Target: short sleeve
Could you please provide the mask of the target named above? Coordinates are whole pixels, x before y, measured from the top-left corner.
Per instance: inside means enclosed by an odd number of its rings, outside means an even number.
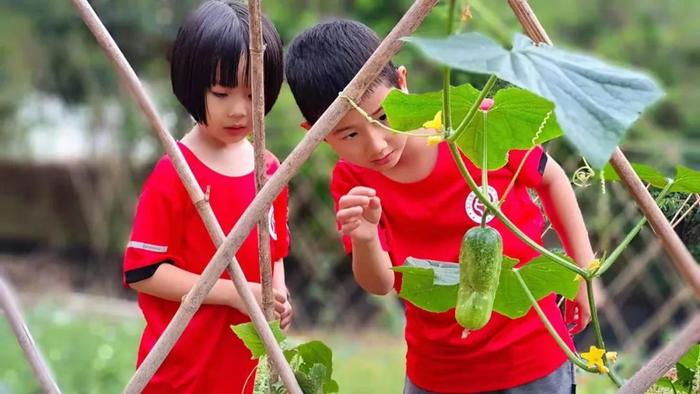
[[[542,146],[539,145],[531,150],[513,150],[509,152],[509,156],[507,166],[514,175],[522,163],[522,168],[518,177],[518,181],[529,188],[535,188],[541,183],[548,158],[548,157]]]
[[[157,182],[152,176],[146,184],[139,199],[134,220],[132,231],[125,252],[123,266],[123,277],[124,285],[142,280],[152,276],[157,265],[166,262],[181,266],[182,261],[181,244],[182,234],[181,205],[178,200],[177,190],[166,191],[158,187]]]
[[[291,243],[291,239],[288,221],[288,205],[289,195],[288,186],[283,189],[273,202],[271,213],[268,218],[270,236],[272,240],[272,246],[271,255],[272,261],[276,261],[287,257],[289,253]],[[266,178],[269,179],[279,168],[280,164],[278,159],[270,152],[266,151],[265,159],[266,163]]]
[[[351,170],[348,165],[341,161],[335,166],[331,179],[330,189],[334,204],[335,213],[339,211],[339,202],[340,198],[349,192],[353,187],[363,185],[353,175]],[[346,254],[352,254],[352,242],[350,237],[340,233],[341,229],[340,223],[336,222],[336,227],[341,236],[341,238]],[[383,250],[388,251],[389,249],[386,237],[386,232],[381,220],[378,226],[378,236]]]
[[[271,238],[272,236],[274,252],[272,256],[272,260],[275,261],[282,259],[288,256],[291,242],[289,226],[288,225],[288,189],[286,186],[275,200],[273,203],[273,207],[272,214],[269,221],[270,231]]]

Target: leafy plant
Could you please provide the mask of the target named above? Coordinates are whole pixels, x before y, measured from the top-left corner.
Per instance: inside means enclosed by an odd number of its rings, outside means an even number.
[[[279,321],[275,321],[270,324],[273,334],[283,350],[285,358],[289,363],[304,394],[314,394],[337,393],[339,389],[337,382],[332,379],[333,370],[331,349],[321,341],[311,341],[296,345],[292,345],[280,328]],[[265,348],[252,323],[244,323],[232,327],[233,331],[244,343],[251,352],[254,358],[260,360],[255,381],[255,393],[269,393],[270,384],[268,379],[269,375],[265,366],[267,361]],[[282,383],[278,381],[271,385],[273,392],[282,394],[287,392]]]

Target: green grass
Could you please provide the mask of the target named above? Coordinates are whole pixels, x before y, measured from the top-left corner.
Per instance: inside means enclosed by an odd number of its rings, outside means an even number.
[[[139,318],[120,319],[95,315],[70,313],[55,306],[45,305],[34,308],[27,316],[29,329],[56,376],[59,386],[64,393],[93,393],[98,394],[120,393],[134,372],[136,353],[143,323]],[[334,353],[334,378],[339,384],[342,394],[401,393],[405,374],[405,346],[401,333],[393,336],[380,330],[350,333],[345,332],[315,331],[289,334],[292,338],[301,340],[320,339],[331,347]],[[0,394],[26,394],[39,392],[33,375],[3,315],[0,316]],[[579,394],[605,394],[614,392],[612,384],[605,377],[579,373]]]
[[[56,378],[59,386],[64,393],[120,393],[133,373],[135,366],[135,357],[143,324],[139,319],[130,319],[121,322],[117,319],[73,314],[47,305],[38,307],[30,312],[27,317],[27,325]],[[0,315],[0,382],[0,394],[12,393],[21,394],[38,393],[39,389],[28,363],[3,315]]]

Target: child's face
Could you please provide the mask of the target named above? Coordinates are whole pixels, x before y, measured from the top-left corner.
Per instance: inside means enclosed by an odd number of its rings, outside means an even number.
[[[397,165],[402,156],[407,140],[407,135],[392,132],[376,124],[372,123],[356,110],[351,110],[345,116],[329,134],[326,138],[326,142],[345,160],[356,165],[382,172],[390,171]],[[386,116],[381,104],[392,88],[385,84],[381,84],[360,103],[360,107],[373,118],[387,125]],[[399,77],[400,88],[405,89],[405,74]]]
[[[207,136],[224,145],[240,142],[252,131],[252,107],[251,88],[240,82],[233,88],[217,84],[209,88],[205,97],[207,116],[207,125],[200,124],[199,127]],[[239,66],[238,81],[244,81],[245,77],[242,66]]]

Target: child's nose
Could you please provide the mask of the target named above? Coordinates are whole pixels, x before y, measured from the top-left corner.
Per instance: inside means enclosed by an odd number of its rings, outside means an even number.
[[[369,142],[370,144],[370,151],[374,153],[378,153],[383,151],[388,145],[387,138],[387,133],[391,133],[390,132],[379,127],[372,127],[371,129]]]
[[[228,110],[228,116],[234,118],[238,118],[245,117],[247,112],[246,106],[245,103],[241,102],[238,100],[233,100],[231,104],[229,105]]]

